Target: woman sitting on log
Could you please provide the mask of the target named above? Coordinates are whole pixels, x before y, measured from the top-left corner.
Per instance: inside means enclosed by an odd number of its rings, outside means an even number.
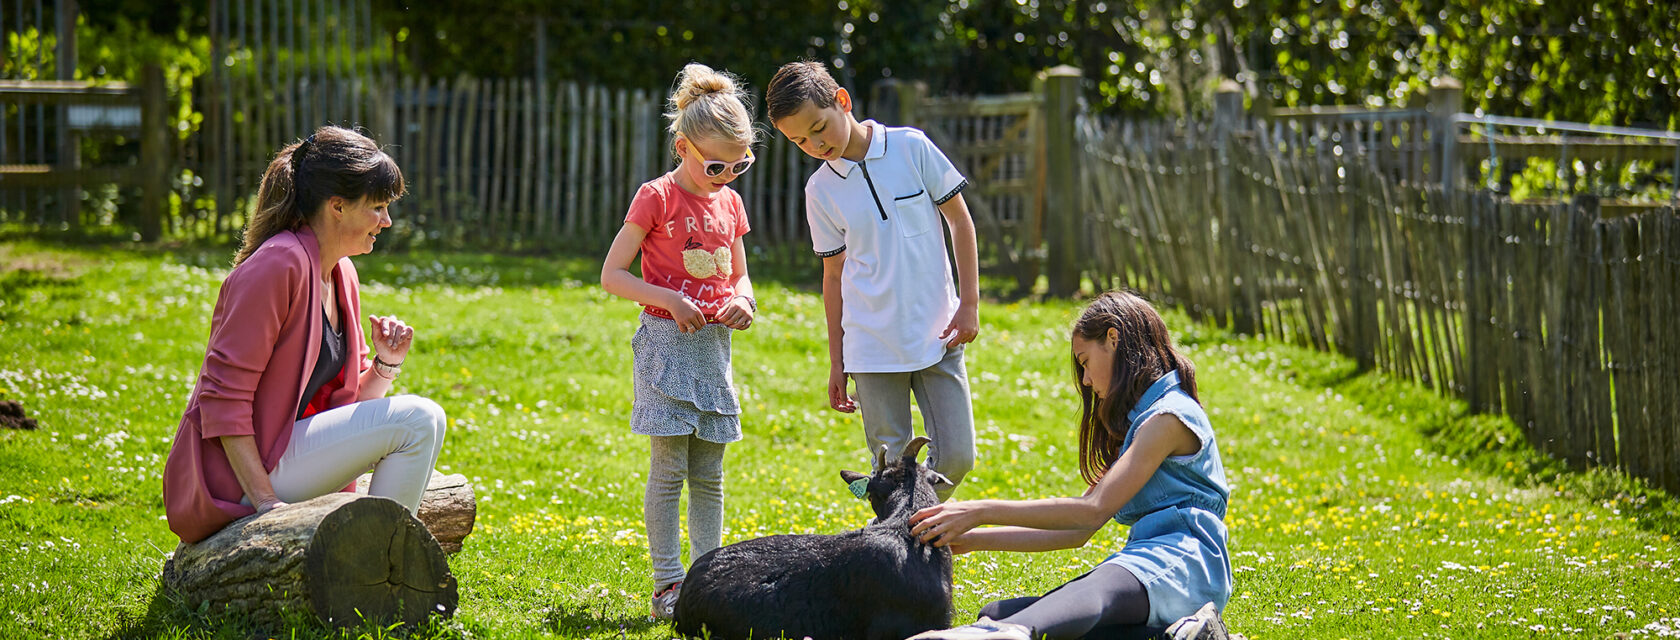
[[[434,401],[410,395],[385,398],[406,359],[414,331],[394,317],[371,316],[373,359],[360,326],[359,278],[349,256],[370,253],[380,231],[392,225],[387,206],[405,193],[403,177],[395,162],[370,138],[345,128],[321,127],[304,141],[284,147],[264,172],[255,209],[214,308],[206,359],[169,453],[162,483],[168,526],[185,542],[198,542],[240,517],[349,488],[360,473],[373,468],[369,494],[392,498],[415,513],[445,438],[446,415]]]

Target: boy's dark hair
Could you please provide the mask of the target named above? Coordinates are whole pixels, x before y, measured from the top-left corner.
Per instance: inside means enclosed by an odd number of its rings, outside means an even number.
[[[819,108],[827,108],[835,105],[835,95],[840,87],[821,62],[803,60],[784,64],[775,74],[768,85],[766,96],[768,116],[772,123],[792,115],[803,107],[805,102],[810,102]]]

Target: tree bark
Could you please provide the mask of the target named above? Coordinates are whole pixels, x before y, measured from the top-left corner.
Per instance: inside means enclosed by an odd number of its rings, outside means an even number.
[[[458,474],[445,475],[434,471],[430,477],[417,516],[437,541],[445,553],[452,554],[461,550],[463,539],[472,532],[476,516],[476,498],[470,482],[464,475]],[[364,474],[356,480],[356,493],[367,493],[372,474]]]
[[[262,625],[282,624],[287,610],[308,613],[333,626],[361,625],[362,619],[419,624],[433,611],[450,618],[458,603],[457,584],[440,547],[424,525],[395,501],[347,493],[334,493],[237,520],[202,542],[180,545],[163,568],[162,583],[181,595],[190,608],[208,602],[212,612],[241,615]]]

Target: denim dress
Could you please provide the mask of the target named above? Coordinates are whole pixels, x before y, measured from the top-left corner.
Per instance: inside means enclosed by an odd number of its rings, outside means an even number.
[[[1203,407],[1179,386],[1179,374],[1174,370],[1157,379],[1128,414],[1129,428],[1121,448],[1122,455],[1134,442],[1139,427],[1152,417],[1164,413],[1176,415],[1202,442],[1201,450],[1189,455],[1168,457],[1134,497],[1114,517],[1115,522],[1132,527],[1124,547],[1103,562],[1127,568],[1144,585],[1150,600],[1149,626],[1166,626],[1211,601],[1223,611],[1232,590],[1226,527],[1223,522],[1229,491],[1213,431]]]

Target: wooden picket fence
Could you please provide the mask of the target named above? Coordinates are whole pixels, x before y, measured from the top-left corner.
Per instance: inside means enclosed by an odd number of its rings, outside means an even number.
[[[312,126],[269,124],[270,120],[358,126],[385,146],[403,169],[411,192],[396,208],[400,243],[485,246],[518,250],[605,242],[615,233],[638,186],[673,167],[663,94],[569,83],[540,83],[528,78],[503,79],[402,77],[381,85],[361,80],[314,82],[311,91],[325,94],[360,93],[364,104],[360,120],[331,106],[348,100],[299,101],[301,117],[292,115],[284,102],[264,106],[261,96],[223,99],[245,105],[241,127],[229,127],[230,142],[205,151],[205,168],[225,207],[198,213],[203,224],[176,224],[176,233],[225,236],[239,230],[264,167],[279,148],[306,135]],[[793,146],[766,138],[754,150],[757,160],[752,170],[732,184],[744,198],[756,243],[781,243],[808,238],[803,212],[803,183],[816,164]]]
[[[1540,206],[1519,204],[1481,190],[1448,192],[1437,185],[1401,183],[1355,153],[1336,154],[1325,129],[1278,127],[1235,131],[1204,123],[1120,123],[1084,118],[1080,129],[1085,153],[1082,205],[1097,279],[1108,286],[1127,285],[1191,313],[1244,331],[1350,355],[1366,366],[1464,398],[1478,411],[1502,411],[1520,425],[1536,448],[1574,464],[1613,466],[1672,491],[1680,489],[1680,395],[1658,388],[1659,374],[1680,365],[1680,324],[1675,324],[1680,277],[1680,219],[1672,207],[1627,216],[1601,217],[1593,200]]]
[[[621,225],[625,211],[638,186],[672,167],[670,137],[665,128],[663,95],[567,83],[543,86],[530,79],[444,79],[406,78],[393,93],[395,134],[385,137],[414,186],[405,208],[414,214],[414,229],[426,237],[460,243],[517,249],[609,240]],[[745,201],[755,242],[783,242],[803,235],[803,183],[812,166],[796,147],[768,142],[755,148],[756,164],[733,184]]]

